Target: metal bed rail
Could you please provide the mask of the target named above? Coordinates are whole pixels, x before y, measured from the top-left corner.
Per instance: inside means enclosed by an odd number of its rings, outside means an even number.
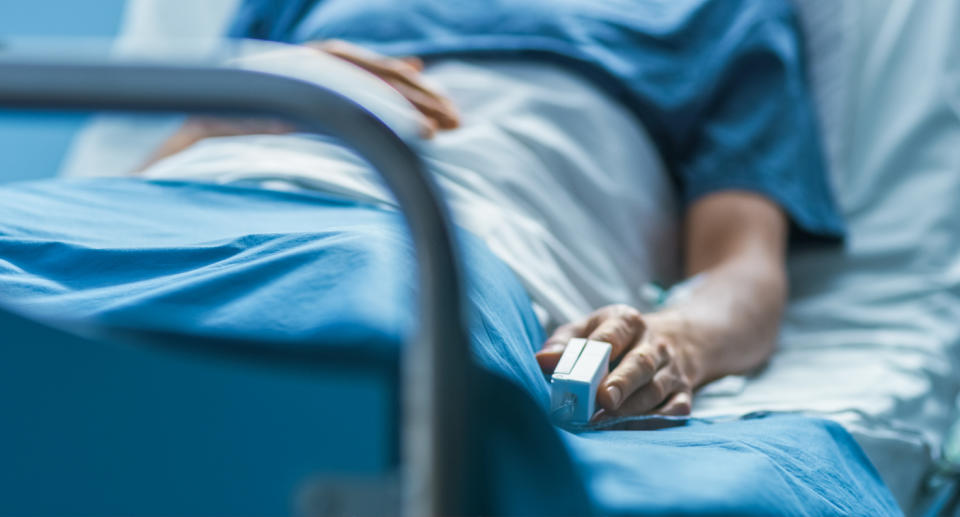
[[[472,470],[471,457],[472,440],[468,414],[472,367],[464,321],[464,291],[450,219],[434,185],[416,154],[389,126],[357,103],[323,86],[288,77],[242,69],[156,64],[25,62],[0,61],[0,108],[22,110],[51,110],[177,112],[270,117],[292,122],[304,131],[329,133],[349,144],[379,172],[398,201],[409,226],[416,251],[419,288],[419,330],[412,345],[405,347],[402,370],[402,462],[403,508],[405,515],[462,515],[471,513],[466,490]],[[20,317],[0,308],[0,321],[15,322]],[[45,330],[47,338],[58,335],[50,328]]]

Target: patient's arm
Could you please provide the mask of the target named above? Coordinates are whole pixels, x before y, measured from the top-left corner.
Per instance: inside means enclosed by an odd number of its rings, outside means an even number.
[[[347,61],[377,76],[404,96],[423,116],[423,136],[430,139],[436,131],[453,129],[459,126],[459,116],[453,102],[441,92],[428,85],[422,76],[423,62],[417,57],[394,58],[380,55],[348,43],[337,40],[308,42],[305,46]],[[160,160],[184,150],[205,138],[254,134],[278,134],[291,131],[284,125],[270,120],[199,118],[189,118],[180,129],[162,144],[136,172],[141,171]]]
[[[552,371],[567,340],[573,336],[608,341],[613,345],[612,364],[617,364],[598,389],[598,402],[605,415],[622,416],[648,413],[685,414],[690,412],[693,391],[705,383],[728,374],[744,373],[763,364],[773,352],[786,296],[787,284],[784,266],[787,226],[785,217],[774,203],[758,195],[736,191],[714,193],[694,203],[687,212],[685,224],[685,270],[688,275],[706,273],[704,280],[687,299],[660,312],[645,314],[627,306],[611,306],[600,309],[584,320],[560,327],[547,341],[537,358],[545,372]]]

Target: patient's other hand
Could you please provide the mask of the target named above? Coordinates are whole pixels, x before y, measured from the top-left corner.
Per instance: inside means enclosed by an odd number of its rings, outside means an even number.
[[[349,62],[379,77],[399,92],[426,117],[425,137],[429,138],[438,130],[449,130],[459,126],[459,116],[454,104],[446,95],[427,84],[422,75],[424,63],[417,57],[395,58],[380,55],[371,51],[340,40],[327,40],[307,43],[309,47],[317,49]]]
[[[377,76],[399,92],[424,116],[424,138],[430,138],[439,130],[449,130],[459,126],[459,115],[452,101],[444,94],[427,84],[422,75],[424,63],[417,57],[397,58],[387,57],[339,40],[308,42],[307,47],[318,50],[349,62]],[[183,126],[160,146],[136,172],[140,172],[160,160],[182,151],[203,139],[214,137],[260,134],[282,134],[294,130],[289,125],[269,120],[203,117],[190,117]]]
[[[611,371],[601,383],[597,395],[597,403],[602,409],[601,418],[647,414],[685,415],[691,412],[693,390],[697,385],[698,360],[695,347],[683,338],[683,324],[678,315],[667,313],[642,314],[634,308],[624,305],[612,305],[597,310],[584,320],[560,326],[545,343],[536,356],[542,370],[547,374],[553,371],[568,341],[573,337],[609,342],[612,346],[611,359]]]

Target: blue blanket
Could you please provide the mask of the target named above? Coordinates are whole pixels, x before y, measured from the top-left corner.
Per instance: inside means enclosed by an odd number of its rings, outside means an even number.
[[[409,302],[415,294],[413,251],[397,213],[317,195],[275,192],[252,188],[129,180],[96,180],[76,182],[55,181],[0,187],[0,294],[28,311],[70,319],[95,320],[106,324],[136,322],[140,325],[204,335],[253,337],[300,346],[314,346],[320,337],[334,335],[363,346],[397,349],[413,324]],[[491,437],[528,436],[530,441],[506,445],[492,467],[498,473],[493,493],[533,494],[538,497],[501,497],[494,511],[534,514],[545,490],[584,495],[589,511],[602,514],[899,514],[895,502],[856,443],[837,424],[796,416],[773,416],[725,422],[692,421],[655,431],[594,431],[576,434],[536,425],[546,419],[517,417],[517,410],[531,416],[546,406],[548,388],[531,354],[544,338],[525,292],[510,270],[477,239],[464,233],[459,237],[469,278],[470,332],[475,356],[487,371],[509,380],[530,395],[528,401],[499,400],[502,415],[485,424]],[[543,487],[544,465],[524,459],[543,444],[552,444],[556,458],[571,458],[578,471],[575,487]]]

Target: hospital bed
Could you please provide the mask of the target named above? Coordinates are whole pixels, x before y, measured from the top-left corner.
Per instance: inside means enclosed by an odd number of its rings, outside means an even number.
[[[253,69],[161,63],[26,59],[15,56],[0,60],[0,105],[21,110],[42,109],[168,111],[271,117],[295,122],[301,130],[326,133],[348,142],[384,176],[406,215],[418,262],[419,328],[398,371],[398,349],[363,334],[318,334],[307,341],[259,340],[255,337],[182,332],[176,327],[155,327],[128,314],[112,321],[76,319],[30,311],[8,298],[12,308],[0,310],[4,338],[0,368],[0,406],[9,418],[0,435],[4,461],[2,512],[21,515],[78,514],[254,514],[282,512],[293,491],[296,513],[311,515],[392,515],[402,508],[407,515],[526,514],[593,514],[581,476],[545,414],[524,390],[477,367],[468,347],[468,299],[460,258],[470,246],[453,229],[431,179],[400,135],[417,128],[390,125],[341,93],[349,88],[332,79],[325,85]],[[379,446],[387,461],[352,456],[343,463],[373,463],[377,478],[368,475],[311,479],[319,463],[330,460],[330,449],[359,444],[356,427],[388,428],[400,416],[402,443],[390,438]],[[381,390],[338,404],[327,380],[343,383],[346,377],[380,385]],[[16,250],[32,245],[33,234],[20,241],[17,229],[25,220],[4,221],[4,257],[17,269]],[[819,497],[830,505],[850,504],[849,495],[861,487],[882,506],[888,496],[877,484],[853,479],[853,486],[841,484],[848,501],[828,498],[832,487]],[[27,190],[2,193],[3,215],[15,214],[40,200]],[[380,421],[350,410],[355,404],[387,414]],[[350,67],[333,60],[323,73],[349,76]],[[12,292],[18,271],[4,276],[6,293]],[[859,456],[850,467],[872,474]],[[774,425],[803,427],[804,421],[780,420]],[[849,454],[849,442],[839,437],[836,450]],[[171,490],[168,500],[158,500],[157,489]],[[288,447],[270,446],[271,439],[289,441]],[[60,192],[79,193],[85,188],[78,184]],[[347,434],[335,428],[345,418]],[[735,504],[753,504],[742,495]],[[310,203],[299,203],[301,217]],[[823,441],[832,452],[834,441]]]
[[[845,252],[807,251],[797,254],[791,269],[795,291],[779,354],[767,369],[749,380],[718,386],[704,394],[696,414],[709,417],[761,410],[802,411],[833,417],[851,431],[886,478],[904,507],[911,510],[925,474],[931,471],[953,412],[953,398],[957,391],[957,313],[955,265],[958,236],[949,212],[912,214],[907,205],[916,200],[916,188],[932,198],[930,206],[949,206],[957,191],[955,152],[958,114],[956,77],[943,74],[952,65],[956,75],[957,53],[944,43],[958,23],[956,7],[947,2],[905,2],[886,6],[859,4],[857,42],[850,50],[865,68],[852,71],[847,96],[856,87],[860,106],[846,98],[851,126],[829,129],[844,136],[830,141],[842,204],[851,219],[852,239]],[[928,89],[908,90],[895,81],[905,63],[915,63],[919,55],[929,55],[914,66],[912,78],[925,77],[934,84]],[[119,349],[141,364],[164,362],[162,349]],[[9,315],[11,328],[23,328],[26,336],[57,332]],[[930,58],[930,46],[905,44],[922,29],[927,35],[919,40],[943,51]],[[913,181],[901,171],[919,167],[927,172],[921,180]],[[921,234],[936,236],[920,251],[910,251]],[[450,505],[415,508],[413,513],[432,513]],[[438,448],[456,458],[458,444]],[[562,466],[554,469],[558,477],[576,475]],[[258,357],[263,348],[251,342],[252,357]],[[76,155],[67,169],[82,170]],[[285,358],[278,356],[270,365],[283,367]],[[822,373],[815,383],[808,381],[813,370]],[[923,145],[908,145],[911,137],[925,141]],[[57,333],[57,340],[80,339]],[[166,340],[171,336],[147,336],[151,339]],[[904,276],[886,277],[894,269]],[[891,232],[892,218],[900,232]],[[88,143],[98,135],[83,135]],[[158,99],[140,98],[149,105]],[[455,479],[443,474],[441,482]],[[379,486],[376,493],[391,493]],[[421,472],[441,472],[442,467]],[[90,146],[79,153],[93,153]]]
[[[396,514],[402,506],[407,515],[460,515],[485,513],[487,491],[477,489],[480,442],[474,431],[479,420],[498,417],[478,403],[486,398],[510,401],[511,410],[537,415],[525,392],[485,376],[472,364],[467,343],[462,275],[452,227],[430,177],[423,173],[419,159],[398,134],[417,129],[392,126],[334,89],[335,79],[326,86],[255,70],[152,63],[134,64],[95,60],[84,63],[43,60],[33,61],[14,58],[0,63],[0,104],[8,108],[198,113],[261,116],[296,122],[300,130],[326,133],[347,142],[381,173],[405,212],[417,256],[419,328],[398,372],[397,348],[320,337],[321,345],[308,348],[234,337],[201,336],[123,325],[84,325],[48,317],[30,320],[15,310],[0,310],[0,327],[4,331],[3,390],[0,405],[28,423],[7,424],[3,433],[5,456],[3,486],[24,487],[24,477],[40,476],[55,489],[64,483],[64,473],[25,472],[48,462],[46,448],[66,445],[44,434],[74,418],[85,420],[102,410],[110,429],[98,428],[98,432],[121,433],[137,447],[150,448],[164,445],[139,442],[151,432],[144,427],[169,419],[193,419],[208,427],[199,432],[231,442],[225,449],[235,454],[257,447],[248,431],[215,427],[229,422],[249,424],[249,416],[279,418],[270,424],[304,428],[294,436],[302,440],[304,430],[320,441],[344,439],[325,428],[343,406],[324,404],[322,418],[279,412],[254,401],[214,419],[198,414],[219,403],[229,408],[232,393],[210,388],[211,383],[265,391],[265,401],[327,399],[323,385],[301,377],[352,375],[390,385],[402,381],[402,400],[396,400],[396,389],[374,404],[389,414],[403,414],[402,443],[383,443],[387,458],[402,457],[403,472],[387,472],[383,479],[313,480],[302,487],[300,512],[311,514]],[[208,491],[205,495],[177,494],[188,499],[171,505],[150,503],[143,492],[110,496],[121,502],[89,507],[104,494],[80,494],[67,487],[54,496],[73,500],[48,504],[35,495],[6,495],[2,511],[28,514],[80,509],[80,514],[138,511],[156,512],[269,513],[284,507],[257,505],[271,491],[270,482],[249,487],[253,498]],[[536,463],[549,469],[540,482],[576,487],[571,466],[560,456],[543,455]],[[537,504],[538,513],[589,512],[575,490],[562,497],[550,497]],[[64,462],[113,464],[116,442],[106,450],[65,451]],[[284,472],[312,469],[289,455],[282,467],[269,472],[271,461],[257,466],[266,479]],[[186,392],[157,395],[157,375],[185,383]],[[325,73],[349,76],[352,69],[333,60]],[[25,398],[21,390],[42,391],[46,382],[57,384],[53,393],[34,393]],[[556,447],[546,433],[537,437],[545,451]],[[187,469],[204,462],[203,455],[187,457]],[[203,498],[223,503],[223,497],[235,502],[205,508]],[[72,407],[82,407],[86,415],[63,415]],[[205,410],[189,399],[203,393]],[[73,446],[89,447],[91,442],[81,435]],[[22,408],[24,398],[46,407]],[[129,400],[140,408],[116,412]],[[352,425],[384,425],[354,418]],[[163,484],[164,473],[145,473]],[[120,390],[123,398],[103,391]],[[406,492],[401,502],[400,479]],[[289,497],[272,497],[274,504]]]

